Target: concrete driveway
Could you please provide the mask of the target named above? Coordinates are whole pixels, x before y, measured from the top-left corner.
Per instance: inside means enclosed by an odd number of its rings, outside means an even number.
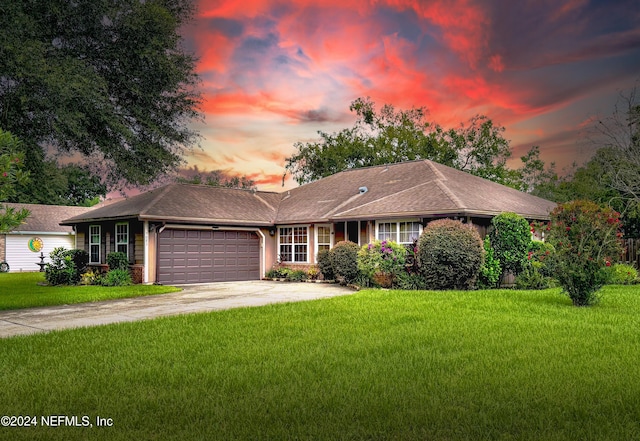
[[[293,302],[331,297],[353,293],[354,289],[332,284],[306,283],[293,283],[266,281],[250,281],[248,282],[230,282],[181,286],[183,291],[175,293],[89,303],[8,311],[0,311],[0,338],[51,331],[53,330],[101,325],[120,322],[127,322],[188,313],[212,311],[241,307],[260,306],[273,303]]]

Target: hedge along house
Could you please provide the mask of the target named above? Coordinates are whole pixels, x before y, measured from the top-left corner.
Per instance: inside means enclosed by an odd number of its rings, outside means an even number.
[[[9,264],[11,272],[34,271],[40,271],[40,254],[43,254],[45,264],[50,261],[49,254],[55,247],[63,247],[69,249],[76,248],[75,233],[72,227],[59,225],[63,220],[73,216],[81,215],[89,211],[93,207],[85,207],[29,204],[7,203],[3,202],[1,206],[12,208],[16,210],[27,209],[30,213],[25,222],[7,234],[0,234],[0,261],[5,261]]]
[[[530,220],[547,220],[554,203],[454,169],[428,160],[422,160],[345,171],[281,193],[254,191],[184,184],[172,184],[66,220],[62,224],[75,226],[79,243],[89,252],[91,264],[104,265],[107,253],[118,250],[127,253],[131,264],[140,269],[139,280],[148,283],[190,283],[260,279],[276,262],[305,267],[315,263],[318,250],[329,249],[338,241],[349,240],[362,245],[377,239],[409,244],[420,235],[424,226],[431,220],[448,217],[471,223],[484,235],[493,216],[506,211],[515,212]]]

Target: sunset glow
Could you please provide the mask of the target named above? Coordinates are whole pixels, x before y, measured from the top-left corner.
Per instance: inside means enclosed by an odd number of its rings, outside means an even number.
[[[400,108],[427,106],[431,119],[445,127],[454,127],[477,114],[484,114],[505,128],[514,153],[513,167],[519,166],[519,157],[534,145],[539,145],[545,162],[556,161],[558,168],[587,160],[596,148],[585,140],[584,123],[591,115],[610,113],[620,90],[631,88],[640,77],[640,9],[636,1],[592,2],[586,0],[554,1],[483,2],[470,0],[440,1],[397,0],[357,1],[346,0],[281,2],[262,1],[200,0],[198,18],[185,31],[187,46],[198,55],[205,121],[194,126],[203,136],[201,148],[187,157],[188,165],[202,171],[218,169],[254,178],[260,190],[282,190],[285,157],[294,152],[294,142],[316,139],[318,130],[333,132],[352,125],[354,118],[348,107],[355,98],[369,96],[379,107],[388,103]],[[287,177],[285,188],[295,184]]]

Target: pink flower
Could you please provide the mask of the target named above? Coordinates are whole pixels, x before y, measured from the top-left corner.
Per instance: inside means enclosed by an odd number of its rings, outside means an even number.
[[[611,265],[611,262],[610,261],[606,261],[605,265],[608,267],[612,266]]]

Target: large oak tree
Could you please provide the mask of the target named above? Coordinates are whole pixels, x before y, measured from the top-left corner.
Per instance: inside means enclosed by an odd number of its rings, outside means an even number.
[[[319,132],[320,140],[293,144],[297,151],[286,160],[286,168],[300,185],[348,169],[393,163],[412,160],[429,159],[513,187],[520,187],[519,173],[506,168],[506,161],[511,154],[508,142],[503,136],[504,128],[496,125],[488,118],[480,115],[471,119],[467,125],[461,124],[458,128],[446,130],[438,125],[427,120],[427,109],[423,107],[397,111],[392,105],[385,105],[377,112],[372,100],[360,98],[351,103],[350,110],[358,115],[354,126],[334,133]]]
[[[79,154],[93,167],[100,170],[110,186],[131,186],[149,183],[159,176],[173,170],[181,164],[184,153],[197,142],[197,135],[188,125],[189,121],[200,116],[198,109],[200,97],[196,89],[195,57],[183,48],[180,28],[192,18],[195,8],[192,0],[22,0],[0,2],[0,128],[11,132],[23,141],[27,149],[43,149],[49,153]]]

